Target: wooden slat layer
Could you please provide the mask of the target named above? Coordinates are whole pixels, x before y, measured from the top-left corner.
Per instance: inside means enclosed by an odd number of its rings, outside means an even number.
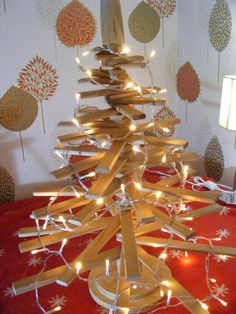
[[[35,290],[35,285],[38,288],[43,287],[55,282],[57,277],[61,274],[68,268],[64,265],[45,271],[39,275],[34,275],[17,281],[13,283],[13,288],[16,295],[19,295],[28,291]],[[104,251],[95,255],[91,255],[91,257],[86,264],[82,265],[80,273],[82,273],[92,269],[102,263],[108,258],[111,262],[116,260],[120,257],[121,247],[117,247]]]
[[[112,222],[112,218],[108,217],[110,218],[102,218],[86,226],[80,227],[73,229],[73,231],[62,231],[56,234],[44,236],[43,235],[40,239],[41,241],[37,238],[30,240],[22,242],[19,245],[20,252],[26,252],[40,248],[43,246],[46,246],[54,244],[63,241],[63,239],[69,239],[77,237],[88,233],[91,232],[105,228],[108,224]]]
[[[129,105],[116,106],[115,109],[124,116],[125,116],[133,120],[138,120],[145,119],[146,117],[145,113],[135,108],[131,105],[127,104]]]
[[[101,159],[96,168],[96,172],[99,173],[109,173],[113,167],[120,155],[122,151],[125,144],[125,142],[123,141],[113,141],[113,142],[109,149],[107,150],[105,155],[104,155],[103,159]]]
[[[50,173],[55,177],[55,178],[59,180],[64,179],[72,175],[73,174],[90,168],[96,166],[98,162],[102,159],[105,153],[104,151],[104,153],[100,153],[93,156],[77,162],[56,170]]]
[[[122,238],[124,257],[125,270],[126,278],[128,281],[139,280],[140,278],[140,274],[139,265],[136,247],[136,242],[134,232],[133,222],[132,217],[131,210],[123,210],[120,214],[120,215]]]
[[[215,254],[222,255],[232,256],[236,256],[236,248],[233,247],[219,246],[214,245],[213,247],[207,244],[202,244],[190,242],[174,240],[159,238],[141,236],[136,238],[136,242],[139,244],[144,245],[156,247],[164,247],[168,245],[169,248],[171,248],[189,251],[199,252],[206,253],[211,252]]]
[[[60,275],[58,277],[56,281],[59,284],[65,286],[69,286],[77,276],[76,273],[76,264],[79,262],[83,264],[87,263],[91,255],[97,254],[102,248],[113,236],[116,233],[120,226],[120,221],[119,216],[115,216],[111,218],[112,222],[92,240],[84,250],[75,259],[72,264],[72,269],[66,269],[66,271]]]

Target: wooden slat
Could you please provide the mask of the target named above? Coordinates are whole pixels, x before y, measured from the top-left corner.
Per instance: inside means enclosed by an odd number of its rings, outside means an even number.
[[[97,121],[103,119],[108,118],[112,116],[117,115],[118,113],[115,109],[109,108],[107,109],[99,110],[93,111],[93,112],[82,115],[76,117],[78,121],[79,124],[84,124],[90,122]]]
[[[188,145],[188,141],[180,139],[172,138],[164,138],[153,136],[145,136],[145,140],[152,145],[162,145],[160,144],[169,145],[175,145],[185,147]]]
[[[50,173],[58,180],[65,179],[73,174],[90,168],[96,166],[98,162],[102,159],[105,153],[104,151],[104,153],[100,153],[96,155],[77,162],[56,170]]]
[[[91,255],[97,254],[103,247],[113,236],[116,233],[120,226],[120,220],[119,216],[115,216],[111,218],[112,222],[91,241],[88,245],[82,252],[82,253],[78,255],[72,263],[72,269],[68,269],[60,275],[58,277],[56,281],[59,284],[65,286],[69,286],[77,276],[76,273],[76,264],[79,262],[83,264],[87,263]]]
[[[34,218],[46,217],[48,215],[52,216],[74,208],[82,206],[90,202],[85,198],[84,197],[78,198],[79,197],[74,197],[74,198],[64,201],[59,202],[51,205],[49,209],[47,206],[44,207],[33,211],[31,215]]]
[[[105,155],[104,155],[103,159],[101,159],[96,168],[96,173],[109,173],[113,167],[120,155],[122,151],[125,144],[125,142],[123,141],[113,141],[113,142],[109,149],[107,150]]]
[[[49,196],[47,197],[54,196],[68,196],[72,197],[76,195],[76,194],[79,195],[85,192],[78,186],[74,186],[73,184],[73,189],[68,186],[68,187],[57,186],[52,184],[51,186],[47,186],[40,188],[35,189],[33,192],[33,196],[38,196],[36,197],[43,196]]]
[[[219,196],[219,191],[202,191],[204,192],[199,191],[195,191],[182,188],[168,187],[158,184],[159,183],[154,184],[146,182],[143,182],[142,185],[143,190],[148,191],[159,191],[167,193],[181,197],[188,200],[195,201],[211,203],[215,203],[217,200]]]
[[[62,154],[69,155],[74,155],[89,156],[93,156],[98,154],[99,153],[103,153],[104,151],[104,149],[98,148],[94,146],[90,145],[75,145],[77,146],[66,145],[60,144],[62,145],[59,145],[54,148],[54,152],[58,152]]]
[[[213,205],[206,206],[193,210],[192,211],[180,214],[179,217],[182,218],[192,217],[194,220],[194,218],[198,218],[212,213],[219,212],[221,211],[223,207],[221,205],[217,204],[213,204]]]
[[[108,187],[112,182],[115,177],[120,170],[122,168],[126,161],[126,159],[118,159],[114,165],[112,169],[109,174],[104,174],[100,175],[99,179],[95,182],[89,190],[86,195],[86,198],[91,199],[96,199],[103,196],[103,194]]]
[[[148,97],[132,97],[134,98],[122,99],[121,99],[117,101],[113,101],[112,104],[115,105],[121,105],[134,104],[138,105],[139,104],[147,104],[155,102],[156,103],[165,103],[167,102],[167,98],[157,97],[152,97],[154,98]]]
[[[154,222],[148,223],[147,223],[139,226],[135,231],[135,236],[137,237],[150,232],[156,231],[162,228],[163,226],[163,224],[162,224],[157,221]]]
[[[145,119],[146,117],[145,113],[135,108],[131,105],[127,104],[129,105],[116,106],[115,109],[123,115],[133,120],[138,120]]]
[[[236,248],[232,247],[222,246],[218,246],[214,245],[213,247],[207,244],[202,244],[190,242],[174,240],[172,240],[160,238],[148,237],[142,236],[136,238],[136,243],[141,245],[145,245],[155,247],[165,247],[168,245],[169,248],[184,250],[189,251],[206,253],[211,252],[215,254],[222,255],[232,256],[236,256]]]
[[[140,274],[139,265],[136,247],[136,242],[134,233],[134,229],[132,217],[131,210],[123,210],[120,214],[121,227],[123,248],[124,258],[125,269],[126,279],[129,281],[139,280],[140,278]]]
[[[55,282],[57,277],[61,274],[67,269],[67,265],[63,265],[43,272],[43,273],[24,278],[14,282],[13,284],[13,288],[16,295],[19,295],[23,293],[28,292],[35,289],[35,287],[40,288],[46,286]],[[87,263],[82,265],[80,273],[86,272],[96,267],[102,263],[108,258],[111,262],[116,260],[120,257],[121,247],[116,247],[111,249],[104,251],[95,255],[91,255]]]
[[[62,231],[52,235],[42,236],[40,239],[41,241],[37,238],[22,242],[19,245],[20,252],[26,252],[40,248],[43,246],[46,246],[54,244],[63,241],[63,239],[71,239],[88,233],[91,232],[105,228],[106,226],[112,222],[112,217],[108,217],[110,218],[102,218],[91,223],[85,226],[76,228],[71,231]]]

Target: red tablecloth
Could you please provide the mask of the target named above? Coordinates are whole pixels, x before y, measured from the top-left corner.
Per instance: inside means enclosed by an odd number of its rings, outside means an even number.
[[[36,274],[42,269],[45,256],[42,252],[34,256],[29,253],[20,254],[18,247],[18,243],[24,239],[19,239],[16,234],[19,228],[32,225],[32,221],[29,217],[32,210],[45,206],[48,202],[48,198],[44,197],[40,197],[14,202],[0,206],[1,237],[0,250],[1,275],[0,280],[1,290],[0,305],[2,314],[36,314],[41,312],[36,304],[34,291],[14,297],[11,285],[13,281]],[[58,305],[62,306],[61,314],[96,313],[109,313],[96,304],[90,296],[86,283],[76,279],[68,288],[55,284],[39,289],[39,299],[41,303],[47,311]],[[188,252],[190,253],[187,259],[182,251],[169,249],[168,254],[167,262],[175,278],[198,299],[204,298],[208,293],[205,278],[205,254]],[[215,278],[218,283],[212,283],[212,287],[217,295],[228,303],[227,307],[222,306],[218,301],[214,300],[207,302],[211,314],[236,314],[236,258],[229,257],[225,260],[217,256],[212,256],[210,264],[210,277]],[[222,212],[205,216],[185,223],[194,228],[197,234],[210,238],[222,236],[222,240],[215,245],[236,246],[236,209],[227,207]],[[81,237],[69,241],[65,248],[64,255],[69,262],[83,250],[94,234]],[[174,314],[185,314],[189,313],[182,305],[174,308],[161,311],[156,311],[156,313]],[[47,269],[64,264],[59,257],[51,257],[47,264]],[[188,204],[193,210],[207,204],[195,203]],[[152,255],[158,255],[158,249],[151,249]],[[156,177],[149,175],[148,178],[152,181],[156,181]],[[166,235],[161,231],[156,234],[166,238]]]

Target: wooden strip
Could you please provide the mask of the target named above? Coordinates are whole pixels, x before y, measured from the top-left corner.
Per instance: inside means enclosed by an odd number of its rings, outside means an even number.
[[[82,252],[82,253],[78,255],[72,263],[72,269],[68,269],[60,275],[58,277],[56,281],[59,284],[65,286],[69,286],[77,276],[76,271],[76,264],[79,262],[83,264],[86,264],[89,259],[90,256],[98,253],[102,248],[113,236],[116,233],[120,226],[120,220],[119,216],[115,216],[111,218],[112,222],[91,241],[88,245]]]
[[[26,227],[24,228],[20,228],[17,235],[18,235],[18,237],[32,237],[38,236],[38,231],[37,227]],[[52,225],[49,225],[45,231],[42,227],[39,228],[40,234],[41,236],[54,234],[57,233],[61,232],[61,230]],[[59,227],[64,228],[64,225],[59,223],[60,224],[57,224]]]
[[[54,152],[58,152],[62,154],[69,155],[74,155],[89,156],[93,156],[98,154],[99,153],[103,153],[104,151],[104,149],[98,148],[94,146],[90,145],[78,145],[74,146],[70,145],[66,145],[60,144],[62,145],[59,145],[54,148]]]
[[[190,242],[174,240],[165,239],[161,238],[148,237],[142,236],[144,237],[137,237],[136,239],[136,243],[141,245],[145,245],[155,247],[165,247],[168,245],[169,248],[184,250],[189,251],[206,253],[211,252],[215,254],[222,255],[232,256],[236,256],[236,248],[233,247],[219,246],[214,245],[211,249],[211,246],[207,244],[202,244]]]
[[[95,182],[89,190],[86,195],[86,198],[91,199],[96,199],[103,196],[103,194],[116,176],[125,163],[126,161],[126,159],[118,159],[114,165],[112,169],[109,174],[100,175],[99,179],[96,181]]]
[[[168,177],[166,178],[159,181],[158,180],[158,185],[169,186],[179,183],[180,183],[180,179],[178,175],[174,175],[170,177]],[[190,177],[196,174],[196,171],[192,169],[189,169],[188,173],[188,177]]]
[[[120,265],[118,266],[119,270],[118,269],[119,274],[118,278],[116,294],[118,296],[117,300],[116,305],[118,308],[119,309],[115,310],[114,314],[120,314],[123,312],[121,308],[125,307],[129,307],[130,297],[130,282],[124,279],[127,274],[127,265],[125,261],[125,254],[126,253],[122,252],[121,257],[119,263]],[[140,275],[138,278],[139,279]]]
[[[178,216],[181,218],[185,218],[192,217],[194,220],[194,218],[198,218],[209,214],[221,211],[223,207],[221,205],[217,204],[212,204],[214,205],[211,205],[203,207],[193,210],[189,212],[183,213]]]
[[[33,192],[33,196],[38,196],[36,197],[43,196],[49,196],[47,197],[54,196],[67,196],[74,197],[75,195],[79,195],[84,194],[84,191],[78,186],[74,186],[73,184],[73,189],[68,186],[68,187],[57,186],[53,184],[51,186],[47,186],[40,188],[35,189]]]
[[[147,223],[139,226],[135,231],[135,236],[137,237],[150,232],[156,231],[162,228],[163,226],[164,225],[156,221],[155,222]]]
[[[187,152],[182,152],[184,153],[174,154],[170,156],[166,155],[166,161],[163,163],[167,166],[170,165],[170,162],[176,162],[180,161],[183,162],[183,163],[192,161],[197,160],[199,159],[199,155],[197,153]],[[149,167],[152,166],[156,166],[162,164],[163,164],[162,157],[163,159],[163,155],[164,154],[160,155],[157,153],[152,154],[152,152],[150,152],[147,163]]]
[[[143,182],[142,185],[143,190],[147,192],[154,191],[160,191],[165,193],[170,194],[176,195],[188,200],[195,201],[211,203],[215,203],[217,200],[219,196],[219,191],[195,191],[182,188],[168,187],[158,184],[159,183],[154,184],[146,182]]]
[[[145,119],[146,117],[145,113],[135,108],[131,105],[125,105],[119,106],[119,105],[115,107],[116,111],[120,112],[123,115],[133,120],[138,120]]]
[[[121,99],[117,101],[113,101],[112,104],[114,105],[118,104],[116,105],[138,104],[146,104],[155,102],[156,103],[165,103],[167,102],[167,98],[157,97],[152,97],[154,98],[148,97],[132,97],[134,98],[122,99]]]
[[[97,110],[93,111],[93,112],[82,115],[76,117],[78,121],[78,123],[82,125],[86,123],[95,121],[103,119],[108,118],[110,117],[118,114],[117,111],[111,108],[107,108],[109,109]]]
[[[67,269],[67,265],[63,265],[43,272],[43,273],[24,278],[14,282],[13,284],[13,288],[16,295],[19,295],[23,293],[28,292],[35,289],[35,287],[40,288],[46,286],[55,282],[57,277],[61,274]],[[82,273],[92,269],[96,267],[102,263],[107,259],[111,262],[116,261],[120,257],[121,247],[117,247],[104,251],[95,255],[91,255],[87,263],[82,265],[80,272]]]
[[[124,258],[125,269],[126,279],[129,281],[139,280],[141,276],[140,275],[139,265],[136,247],[136,242],[134,233],[134,229],[132,217],[131,210],[123,210],[120,214],[121,227],[123,248]]]
[[[40,242],[38,238],[36,238],[26,241],[19,243],[19,246],[20,252],[26,252],[40,248],[43,246],[46,246],[54,244],[63,241],[63,239],[71,239],[94,231],[99,230],[104,228],[112,222],[112,217],[108,217],[110,218],[102,218],[89,224],[85,226],[76,228],[71,231],[62,231],[56,234],[44,236],[41,237]]]
[[[125,143],[124,141],[113,141],[112,145],[110,147],[106,152],[106,153],[103,158],[104,159],[101,159],[96,168],[96,173],[109,173],[113,167],[120,155],[124,147]]]
[[[50,206],[50,208],[47,206],[44,207],[33,211],[31,215],[34,218],[46,217],[48,215],[52,216],[68,210],[71,209],[85,205],[90,202],[85,198],[84,197],[78,198],[79,197],[74,197],[74,198],[64,201],[59,202]]]
[[[158,145],[162,144],[169,145],[175,145],[185,147],[188,145],[188,142],[185,140],[173,138],[164,138],[153,136],[145,136],[145,140],[152,145]]]
[[[153,212],[150,210],[149,205],[144,200],[142,192],[137,189],[133,182],[131,182],[126,188],[126,190],[129,195],[131,199],[135,200],[134,205],[133,205],[137,211],[139,216],[140,216],[141,220],[142,223],[151,222],[155,220],[155,218]]]
[[[58,180],[65,179],[73,174],[90,168],[96,166],[98,162],[102,159],[105,153],[104,151],[104,153],[100,153],[96,155],[77,162],[56,170],[50,173]]]
[[[68,143],[76,141],[80,141],[84,139],[87,139],[88,135],[100,135],[104,133],[104,130],[98,129],[91,129],[83,132],[77,132],[64,135],[59,136],[58,139],[62,144],[64,143]]]

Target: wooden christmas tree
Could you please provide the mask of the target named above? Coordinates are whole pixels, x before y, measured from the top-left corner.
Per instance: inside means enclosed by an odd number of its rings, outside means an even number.
[[[78,99],[89,98],[92,105],[92,98],[106,96],[107,109],[98,109],[94,107],[80,107],[75,117],[79,132],[59,136],[60,145],[54,149],[60,153],[86,155],[90,157],[51,172],[58,181],[75,174],[80,182],[82,172],[88,169],[95,168],[88,176],[96,174],[97,178],[90,187],[84,186],[73,188],[73,197],[56,203],[50,202],[48,206],[33,211],[31,216],[36,222],[36,227],[24,228],[19,231],[19,237],[30,236],[35,238],[20,243],[20,252],[43,251],[55,243],[61,243],[60,255],[67,240],[91,233],[95,231],[100,231],[83,251],[74,259],[63,265],[18,281],[13,284],[15,293],[19,294],[54,283],[67,287],[83,273],[90,271],[88,282],[90,294],[97,303],[115,313],[135,313],[157,308],[160,304],[168,306],[173,295],[193,314],[208,314],[207,305],[195,298],[175,279],[165,261],[166,253],[169,248],[207,253],[211,251],[217,254],[236,256],[236,248],[194,243],[189,241],[196,233],[182,222],[221,210],[221,206],[217,205],[218,191],[202,191],[198,192],[185,188],[186,177],[195,173],[182,164],[196,158],[196,154],[182,150],[188,145],[187,141],[181,139],[156,136],[148,131],[159,128],[166,131],[181,122],[178,118],[161,119],[149,122],[142,122],[146,117],[145,113],[134,106],[142,104],[144,108],[150,105],[165,106],[166,99],[158,96],[160,88],[152,86],[145,87],[137,85],[124,69],[128,66],[143,67],[147,66],[142,56],[129,56],[122,53],[123,26],[121,20],[119,1],[103,0],[101,4],[103,19],[103,29],[109,30],[104,25],[104,18],[109,15],[108,23],[114,23],[116,32],[112,38],[111,33],[103,33],[103,48],[95,50],[95,57],[101,63],[97,69],[84,68],[77,57],[80,69],[85,75],[84,80],[104,87],[93,90],[79,92]],[[163,165],[173,165],[178,170],[177,164],[183,167],[176,175],[163,179],[157,183],[150,183],[144,180],[143,174],[147,168]],[[209,205],[191,212],[182,211],[184,204],[190,201],[209,203]],[[169,234],[169,238],[149,235],[163,227]],[[161,249],[159,255],[153,256],[145,250],[147,246]],[[174,210],[168,214],[163,210],[173,205]],[[83,140],[92,141],[93,145],[84,145]],[[117,17],[111,21],[111,12]],[[112,1],[112,11],[110,5]]]

